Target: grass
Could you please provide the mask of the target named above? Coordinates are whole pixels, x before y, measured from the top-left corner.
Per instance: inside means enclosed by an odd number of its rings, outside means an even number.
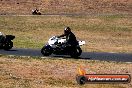
[[[120,2],[117,0],[111,2],[110,0],[104,0],[101,2],[97,0],[95,1],[79,0],[77,1],[73,0],[65,1],[67,0],[61,1],[44,0],[38,1],[33,3],[32,0],[24,1],[15,0],[11,2],[9,1],[5,1],[1,0],[0,3],[0,14],[5,14],[8,16],[0,16],[0,30],[6,34],[12,34],[16,36],[14,43],[14,47],[29,48],[41,48],[47,41],[51,36],[55,35],[59,35],[63,33],[63,28],[66,26],[71,26],[72,30],[76,35],[79,40],[85,40],[87,44],[82,47],[83,51],[91,52],[119,52],[132,53],[132,15],[123,15],[119,14],[120,13],[131,13],[131,1],[124,2],[124,0],[120,0]],[[130,74],[132,77],[132,64],[128,63],[118,62],[114,62],[85,60],[71,59],[72,58],[67,59],[47,58],[43,59],[38,57],[19,57],[15,56],[15,57],[4,56],[0,55],[0,88],[37,88],[35,87],[42,88],[132,88],[132,82],[128,84],[87,84],[80,87],[76,82],[75,77],[78,72],[77,70],[80,65],[85,67],[87,72],[91,74],[93,73],[102,74]],[[102,15],[78,16],[9,16],[9,14],[31,14],[31,10],[35,7],[39,8],[42,14],[51,13],[84,13],[88,14],[103,13],[106,15],[101,14]],[[117,15],[107,15],[104,13],[118,13]],[[103,5],[105,7],[99,7]]]
[[[78,75],[78,67],[82,66],[86,68],[87,73],[92,74],[92,73],[103,74],[114,74],[118,73],[123,74],[132,74],[131,68],[132,70],[132,64],[124,63],[120,62],[116,62],[98,61],[80,60],[67,59],[63,59],[45,58],[45,59],[29,57],[28,58],[24,57],[19,57],[15,56],[15,57],[4,56],[0,56],[0,87],[3,88],[26,88],[34,88],[38,87],[45,88],[43,87],[50,88],[73,88],[96,88],[128,88],[132,87],[132,83],[126,84],[87,84],[83,86],[78,85],[76,82],[75,77],[77,73]],[[113,67],[114,65],[114,69]]]
[[[73,29],[72,30],[76,35],[78,40],[84,40],[86,41],[86,45],[82,47],[83,49],[83,51],[90,51],[99,52],[97,51],[106,52],[122,52],[131,53],[132,51],[132,16],[130,15],[110,15],[106,16],[1,16],[0,19],[0,31],[4,32],[6,34],[12,34],[16,36],[16,38],[14,41],[14,47],[29,48],[41,48],[48,40],[51,36],[55,35],[59,35],[63,33],[63,30],[65,26],[69,26]]]
[[[63,13],[70,14],[96,14],[101,13],[105,14],[112,13],[116,14],[123,13],[130,13],[130,15],[132,11],[130,10],[132,9],[131,7],[132,1],[130,0],[124,1],[126,0],[96,0],[92,1],[80,0],[49,0],[36,0],[38,1],[30,0],[16,0],[12,1],[8,0],[1,0],[0,3],[0,8],[1,6],[0,13],[1,14],[5,15],[14,14],[31,14],[31,10],[37,8],[43,13],[41,14],[59,14]]]

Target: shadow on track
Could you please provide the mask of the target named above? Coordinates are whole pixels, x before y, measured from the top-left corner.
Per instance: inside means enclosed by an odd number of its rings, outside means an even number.
[[[19,51],[17,50],[5,50],[8,51]]]

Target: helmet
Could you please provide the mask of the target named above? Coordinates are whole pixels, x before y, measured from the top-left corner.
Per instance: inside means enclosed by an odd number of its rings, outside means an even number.
[[[64,32],[64,34],[69,34],[71,31],[70,27],[65,27]]]

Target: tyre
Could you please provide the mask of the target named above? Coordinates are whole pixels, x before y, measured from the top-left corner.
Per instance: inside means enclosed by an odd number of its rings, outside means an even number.
[[[38,15],[41,15],[40,11],[39,13],[38,11]]]
[[[52,54],[53,51],[51,47],[49,46],[45,46],[41,49],[41,53],[45,56],[48,56]]]
[[[77,75],[76,80],[79,85],[84,85],[85,84],[87,80],[85,76],[78,76]]]
[[[4,50],[10,50],[13,46],[13,42],[9,41],[11,42],[7,42],[2,46],[4,46]]]
[[[79,57],[82,53],[82,49],[79,47],[77,47],[77,54]]]
[[[80,56],[82,52],[82,49],[80,47],[76,47],[76,50],[73,50],[70,54],[71,57],[76,58]]]

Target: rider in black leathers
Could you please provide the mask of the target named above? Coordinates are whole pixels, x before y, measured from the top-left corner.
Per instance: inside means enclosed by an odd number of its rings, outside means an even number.
[[[58,37],[58,38],[66,36],[66,43],[64,45],[65,47],[69,47],[73,49],[75,49],[75,48],[78,44],[77,39],[76,41],[76,36],[72,33],[70,27],[66,27],[64,30],[64,34],[63,34],[59,36]]]

